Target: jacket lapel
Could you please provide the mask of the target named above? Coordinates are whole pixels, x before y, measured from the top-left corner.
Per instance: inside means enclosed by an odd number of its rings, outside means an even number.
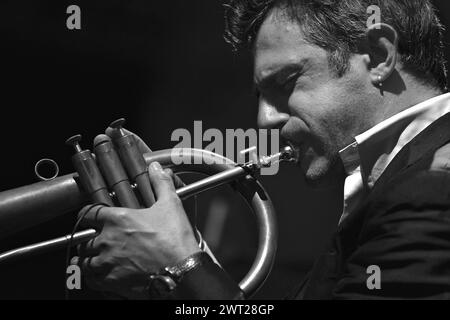
[[[383,189],[383,187],[391,178],[412,166],[427,155],[435,151],[450,141],[450,113],[447,114],[435,121],[404,147],[388,166],[385,171],[374,185],[374,190],[372,191]]]

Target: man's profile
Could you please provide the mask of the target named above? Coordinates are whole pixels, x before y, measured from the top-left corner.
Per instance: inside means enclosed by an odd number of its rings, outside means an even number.
[[[443,36],[444,29],[430,0],[229,0],[225,6],[225,40],[237,54],[245,50],[252,55],[254,89],[257,99],[259,128],[279,130],[281,141],[298,151],[297,178],[304,179],[311,188],[338,187],[343,194],[343,208],[334,234],[327,248],[319,257],[305,279],[292,279],[293,287],[286,297],[294,299],[450,299],[450,94],[447,89],[447,63],[445,59]],[[97,229],[96,237],[78,246],[78,254],[70,263],[79,266],[88,285],[95,290],[131,299],[244,299],[248,297],[218,264],[206,245],[199,247],[201,236],[192,226],[176,190],[184,184],[171,170],[154,161],[148,168],[148,177],[155,195],[149,208],[137,209],[91,204],[81,210],[79,214],[82,227]],[[110,143],[115,132],[110,128],[95,142]],[[151,153],[150,148],[139,139],[139,153]],[[292,215],[300,214],[301,208],[289,208]],[[119,131],[129,136],[129,131]]]

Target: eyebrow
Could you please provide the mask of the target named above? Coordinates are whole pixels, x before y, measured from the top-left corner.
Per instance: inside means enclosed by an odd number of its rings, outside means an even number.
[[[275,83],[278,83],[279,79],[283,77],[283,78],[287,78],[299,73],[303,70],[305,61],[301,60],[303,61],[295,63],[288,64],[274,70],[267,75],[263,78],[258,81],[253,81],[253,93],[258,96],[261,90],[270,86]]]

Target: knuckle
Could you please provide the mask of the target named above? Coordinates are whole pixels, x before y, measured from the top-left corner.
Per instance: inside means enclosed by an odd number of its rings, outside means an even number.
[[[120,261],[115,256],[111,256],[107,258],[106,257],[104,264],[104,266],[109,268],[110,269],[116,266],[120,265]]]
[[[105,263],[105,259],[103,255],[99,255],[96,260],[94,265],[92,262],[92,259],[88,259],[89,268],[95,269],[99,269],[99,268],[103,267],[104,263]]]
[[[169,169],[165,169],[164,171],[160,171],[159,174],[159,178],[162,180],[167,181],[171,181],[172,179],[172,178],[169,172],[165,171]]]
[[[72,265],[78,265],[79,261],[79,257],[77,256],[75,256],[71,258],[70,263]]]
[[[109,248],[111,246],[109,240],[105,237],[103,233],[102,233],[89,243],[90,248],[93,249],[97,249],[102,252]]]
[[[110,246],[109,242],[104,240],[101,240],[97,242],[96,245],[100,251],[104,251],[110,248]]]
[[[121,208],[119,209],[114,211],[109,217],[112,223],[118,223],[126,219],[127,215],[126,210],[125,210]]]

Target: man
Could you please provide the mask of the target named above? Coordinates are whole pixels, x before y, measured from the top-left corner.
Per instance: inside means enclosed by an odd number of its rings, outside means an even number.
[[[308,299],[399,298],[450,298],[450,95],[446,95],[446,71],[442,43],[442,27],[429,0],[342,0],[338,1],[324,0],[233,0],[227,7],[227,40],[236,47],[249,46],[254,54],[254,77],[259,99],[258,124],[264,128],[279,128],[282,137],[300,149],[301,159],[298,164],[309,184],[316,186],[344,183],[344,211],[337,231],[329,250],[320,257],[307,279],[290,297]],[[80,249],[80,257],[72,261],[81,265],[92,287],[133,298],[148,298],[159,271],[166,267],[179,266],[184,269],[182,279],[166,278],[170,296],[177,298],[221,299],[244,298],[236,284],[200,250],[181,203],[176,195],[171,173],[155,163],[148,169],[158,202],[150,209],[134,210],[99,206],[81,211],[85,225],[101,228],[101,234]],[[368,24],[367,8],[375,3],[380,9],[381,23]],[[368,285],[370,267],[380,268],[381,280],[375,291]]]

